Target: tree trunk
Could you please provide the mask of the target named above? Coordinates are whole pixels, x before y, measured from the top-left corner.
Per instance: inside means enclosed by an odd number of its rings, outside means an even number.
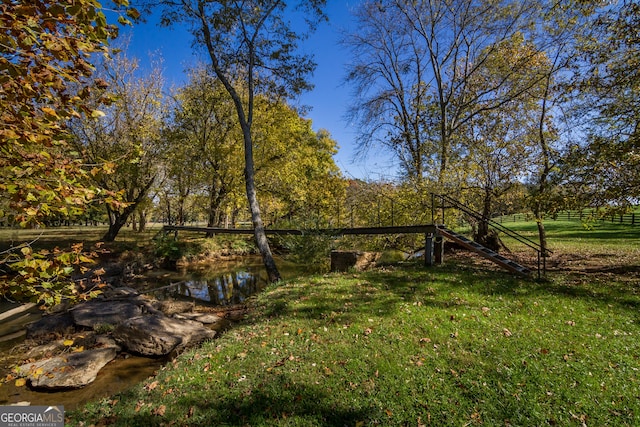
[[[124,210],[126,211],[121,214],[117,212],[112,212],[112,215],[109,215],[110,219],[109,229],[102,238],[103,241],[108,242],[113,242],[116,238],[118,234],[121,229],[126,223],[129,217],[131,212],[126,209]]]
[[[281,280],[281,276],[279,272],[272,254],[263,223],[255,185],[255,173],[253,157],[253,150],[251,130],[245,121],[243,126],[241,122],[243,133],[245,149],[245,169],[244,171],[247,196],[251,213],[254,230],[254,234],[257,246],[262,258],[270,282],[276,282]]]
[[[137,197],[133,200],[128,202],[130,203],[122,212],[112,211],[107,205],[107,209],[109,220],[109,229],[102,238],[103,241],[108,242],[113,242],[121,229],[127,222],[127,221],[146,196],[148,192],[155,180],[155,176],[153,176],[141,190]]]
[[[255,172],[253,156],[253,146],[251,130],[253,119],[253,113],[255,89],[254,82],[254,67],[256,59],[255,47],[252,40],[248,40],[249,59],[246,70],[247,82],[247,94],[248,98],[246,111],[240,96],[230,81],[229,76],[221,66],[216,50],[205,10],[205,2],[199,0],[197,14],[201,22],[202,37],[205,43],[211,60],[211,64],[216,75],[220,80],[231,97],[234,103],[243,135],[244,147],[245,167],[244,171],[247,196],[251,213],[255,239],[266,269],[269,281],[273,283],[282,279],[273,258],[263,224],[255,187]],[[272,12],[279,3],[274,1],[266,17]]]
[[[184,209],[185,199],[181,196],[178,200],[177,215],[176,220],[176,224],[180,226],[184,226],[185,224],[185,218]]]
[[[484,195],[482,214],[483,218],[480,219],[478,226],[476,237],[476,242],[481,243],[486,242],[489,234],[489,225],[488,220],[491,213],[491,206],[492,200],[490,191],[485,191],[485,197]]]
[[[266,234],[257,197],[254,176],[253,162],[251,158],[251,162],[247,162],[245,169],[245,176],[247,196],[251,213],[255,239],[266,269],[268,277],[270,282],[275,282],[281,280],[280,274],[274,260]]]
[[[171,203],[167,194],[166,199],[166,221],[168,225],[172,225],[171,212]]]
[[[142,232],[146,231],[147,219],[147,214],[146,210],[141,210],[139,213],[139,219],[138,232],[142,233]]]
[[[541,255],[544,257],[548,256],[547,255],[547,240],[546,231],[542,219],[538,219],[536,220],[538,231],[539,239],[541,250]]]

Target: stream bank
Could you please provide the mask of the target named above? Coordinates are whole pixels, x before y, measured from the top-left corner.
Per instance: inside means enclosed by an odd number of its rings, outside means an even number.
[[[58,317],[58,326],[44,323],[39,333],[34,332],[34,327],[41,323],[39,310],[29,310],[31,317],[22,319],[25,325],[11,337],[0,344],[0,406],[28,402],[34,405],[63,405],[70,410],[91,401],[121,392],[145,380],[186,347],[211,338],[242,318],[245,311],[244,300],[264,288],[256,260],[246,258],[217,263],[216,274],[210,269],[194,271],[167,271],[151,269],[141,274],[124,278],[122,273],[110,280],[113,284],[102,298],[108,315],[121,315],[121,319],[110,322],[98,317],[97,299],[88,303],[83,310],[81,305],[44,318]],[[67,359],[72,355],[94,349],[104,349],[112,346],[116,349],[113,360],[107,362],[97,373],[94,380],[85,386],[43,388],[36,385],[43,372],[39,372],[40,366],[33,364],[40,360],[62,356]],[[124,321],[144,316],[174,330],[179,325],[187,325],[187,331],[203,327],[209,332],[202,332],[191,341],[182,335],[176,339],[172,330],[169,338],[144,342],[137,346],[125,343],[132,338],[118,325]],[[159,342],[162,351],[157,354],[144,350]],[[140,330],[149,329],[148,324],[143,324],[133,335],[140,335]],[[78,322],[79,314],[84,311],[86,316]],[[40,355],[32,351],[42,345]],[[17,366],[22,366],[22,373],[16,371]],[[198,319],[207,321],[195,325]],[[26,375],[30,370],[36,377]],[[113,267],[112,271],[124,271]],[[31,368],[23,368],[31,362]]]

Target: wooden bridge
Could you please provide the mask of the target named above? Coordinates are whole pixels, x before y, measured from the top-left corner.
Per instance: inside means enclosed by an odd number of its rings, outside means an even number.
[[[423,225],[346,228],[314,229],[309,230],[289,229],[266,229],[265,234],[270,235],[297,235],[301,236],[322,235],[332,236],[357,235],[411,234],[423,234],[425,238],[425,265],[441,264],[443,260],[444,248],[444,238],[454,242],[482,256],[509,271],[523,276],[530,277],[531,273],[530,269],[491,250],[449,229],[443,225],[427,224]],[[168,225],[163,227],[164,234],[174,233],[177,238],[177,233],[181,231],[202,232],[209,235],[220,234],[253,234],[255,230],[248,228],[224,228]],[[538,264],[538,276],[540,276],[540,268]]]

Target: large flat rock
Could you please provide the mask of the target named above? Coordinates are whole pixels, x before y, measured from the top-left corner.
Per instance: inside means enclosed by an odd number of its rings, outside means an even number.
[[[112,334],[117,343],[129,351],[146,356],[160,356],[167,355],[172,352],[214,337],[216,332],[205,327],[200,322],[171,318],[161,315],[155,314],[153,315],[141,316],[130,319],[118,325]]]
[[[75,325],[71,313],[66,312],[43,316],[43,317],[37,321],[26,326],[27,334],[27,338],[32,339],[43,339],[62,336],[75,332]]]
[[[84,351],[76,353],[71,353],[22,365],[18,370],[19,375],[26,377],[32,387],[48,389],[75,388],[82,387],[94,381],[99,371],[108,363],[115,358],[117,353],[116,348],[111,347]]]
[[[93,300],[77,306],[71,311],[75,324],[86,327],[94,328],[101,325],[117,325],[129,319],[139,316],[143,313],[143,305],[135,299],[133,300],[109,300],[105,301],[99,300]]]

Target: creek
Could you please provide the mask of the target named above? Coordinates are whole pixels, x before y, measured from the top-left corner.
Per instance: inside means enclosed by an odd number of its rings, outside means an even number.
[[[162,270],[151,271],[128,285],[147,295],[159,300],[171,300],[192,301],[196,304],[211,307],[226,307],[244,303],[246,299],[260,291],[267,285],[266,276],[260,257],[244,257],[223,262],[215,261],[204,267],[174,271]],[[100,399],[128,389],[150,377],[167,362],[167,358],[155,359],[126,354],[117,358],[105,366],[99,373],[95,381],[82,388],[49,392],[33,390],[26,386],[17,387],[14,380],[6,381],[13,367],[23,362],[25,349],[24,342],[25,336],[0,343],[0,405],[8,405],[20,402],[28,402],[32,405],[64,405],[65,410],[72,410],[90,401]],[[280,262],[281,275],[286,278],[293,278],[303,273],[302,267]],[[229,327],[228,323],[221,328]]]

